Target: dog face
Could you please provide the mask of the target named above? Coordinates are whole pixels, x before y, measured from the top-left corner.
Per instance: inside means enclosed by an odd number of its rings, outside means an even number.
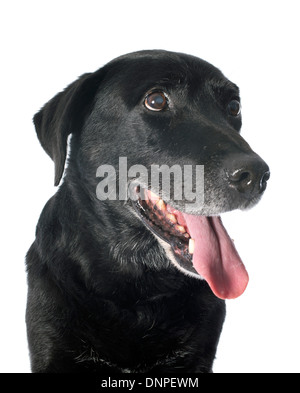
[[[269,174],[269,168],[240,135],[241,123],[241,104],[237,86],[224,77],[220,71],[204,61],[192,56],[162,51],[143,51],[120,57],[94,73],[84,75],[48,103],[35,117],[37,133],[43,147],[55,162],[55,184],[59,183],[64,170],[68,134],[72,134],[70,157],[65,179],[88,193],[95,206],[100,203],[96,197],[97,186],[104,176],[95,176],[100,165],[109,165],[115,169],[116,201],[104,201],[110,209],[126,215],[126,219],[134,225],[145,225],[158,240],[173,263],[182,271],[197,278],[205,278],[216,295],[222,298],[235,297],[242,293],[247,281],[247,276],[236,252],[218,218],[214,217],[225,211],[249,208],[259,200],[265,189]],[[127,177],[126,184],[130,191],[124,204],[118,197],[121,173],[120,157],[125,157],[128,168],[138,165],[150,172],[155,167],[177,168],[183,175],[185,168],[202,167],[202,203],[191,203],[186,197],[184,186],[189,182],[191,194],[196,195],[198,191],[197,183],[192,173],[187,174],[187,181],[182,183],[178,189],[175,175],[170,177],[170,198],[165,198],[161,177],[154,185],[150,177],[137,180],[137,176]],[[213,259],[224,263],[228,258],[232,261],[230,266],[214,268]],[[232,266],[237,266],[233,278],[228,276]],[[181,198],[173,197],[179,191]]]
[[[190,56],[156,52],[143,52],[119,58],[108,65],[106,74],[99,87],[94,110],[84,128],[79,144],[82,153],[80,159],[94,159],[94,168],[87,167],[94,174],[97,166],[105,162],[117,166],[120,155],[128,158],[128,167],[139,163],[149,170],[152,164],[169,166],[204,165],[205,197],[201,207],[189,206],[183,198],[171,202],[174,207],[194,214],[213,215],[238,208],[242,209],[250,207],[258,201],[264,191],[268,177],[268,167],[252,150],[240,135],[241,119],[239,91],[236,85],[227,80],[215,67],[199,59]],[[154,189],[155,194],[160,191]]]

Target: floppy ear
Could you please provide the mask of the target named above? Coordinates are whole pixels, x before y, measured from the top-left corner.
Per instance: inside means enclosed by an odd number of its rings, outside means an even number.
[[[69,134],[79,132],[83,124],[85,118],[92,108],[94,102],[94,98],[102,78],[101,69],[96,72],[82,75],[79,79],[68,86],[64,91],[59,93],[47,103],[44,106],[34,117],[34,123],[39,141],[44,149],[54,162],[55,166],[55,180],[54,185],[58,186],[64,171],[67,149],[67,139]]]

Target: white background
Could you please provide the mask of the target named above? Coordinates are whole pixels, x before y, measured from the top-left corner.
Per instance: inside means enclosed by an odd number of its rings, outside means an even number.
[[[227,77],[240,86],[243,109],[243,135],[251,145],[270,165],[272,176],[262,202],[247,213],[235,212],[225,216],[224,221],[229,232],[234,239],[250,275],[250,283],[244,295],[235,300],[227,301],[227,316],[214,367],[214,372],[300,372],[300,331],[299,286],[300,274],[299,239],[299,115],[300,109],[299,2],[290,0],[210,1],[143,0],[135,1],[50,0],[35,0],[1,2],[0,16],[1,62],[1,92],[0,96],[1,130],[1,206],[0,319],[0,372],[30,372],[24,318],[26,302],[26,280],[24,257],[34,237],[35,226],[43,205],[55,191],[53,184],[54,174],[52,162],[39,145],[31,119],[33,115],[45,102],[84,72],[94,71],[116,56],[140,49],[165,49],[188,53],[201,57],[219,67]]]

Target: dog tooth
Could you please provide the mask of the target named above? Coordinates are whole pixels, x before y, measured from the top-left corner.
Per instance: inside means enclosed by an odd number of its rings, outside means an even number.
[[[185,228],[184,227],[180,225],[176,225],[175,228],[176,230],[182,233],[182,234],[186,232]]]
[[[187,232],[183,234],[185,236],[183,237],[190,238],[190,236]]]
[[[160,199],[156,202],[155,206],[156,205],[159,210],[164,211],[166,210],[166,206],[164,201],[161,199]]]
[[[177,220],[175,216],[176,215],[174,215],[170,213],[168,213],[167,215],[166,213],[166,218],[170,221],[175,224],[176,222],[177,224]]]
[[[188,246],[189,250],[189,253],[192,254],[194,253],[195,244],[195,240],[191,238],[189,240],[189,248]]]

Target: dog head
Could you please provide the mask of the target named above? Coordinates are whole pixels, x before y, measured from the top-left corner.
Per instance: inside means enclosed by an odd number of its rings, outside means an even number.
[[[70,160],[71,165],[67,168],[66,179],[77,177],[89,193],[95,196],[99,180],[107,180],[102,185],[102,194],[110,199],[111,195],[120,202],[120,194],[125,190],[125,201],[132,200],[126,207],[138,217],[159,240],[177,267],[188,274],[206,279],[218,297],[235,297],[243,291],[247,277],[237,253],[220,221],[216,216],[225,211],[249,208],[259,200],[265,190],[269,174],[269,167],[250,147],[240,134],[241,124],[241,106],[238,87],[227,79],[217,68],[198,58],[188,55],[163,51],[142,51],[117,58],[96,72],[84,75],[48,102],[34,118],[37,134],[43,147],[55,163],[55,185],[59,184],[64,171],[68,135],[72,133]],[[230,267],[213,269],[213,260],[219,260],[226,264],[227,258],[232,260]],[[120,183],[125,173],[120,165],[120,158],[126,159],[127,172],[125,186]],[[169,171],[166,176],[168,189],[164,189],[163,165]],[[228,277],[233,265],[235,270],[234,279]],[[113,167],[108,177],[104,175]],[[151,173],[157,171],[155,180]]]

